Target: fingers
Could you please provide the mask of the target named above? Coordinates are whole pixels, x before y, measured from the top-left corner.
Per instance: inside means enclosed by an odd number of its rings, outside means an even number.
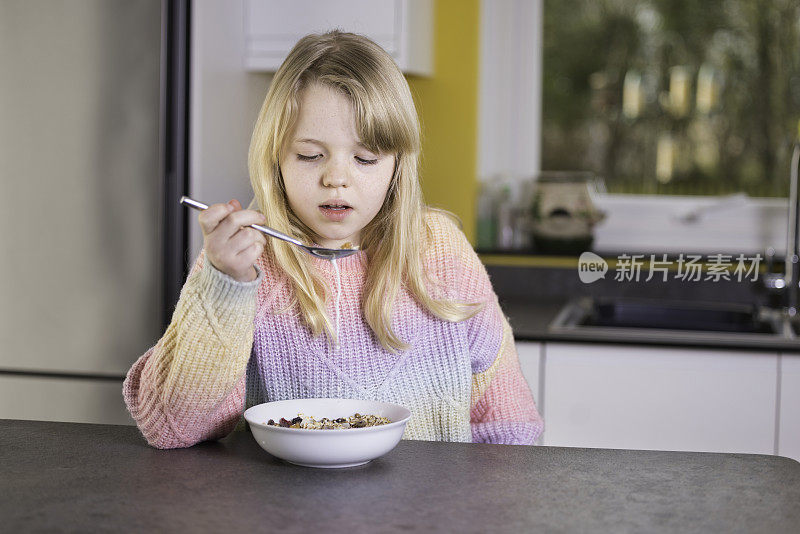
[[[265,222],[265,217],[260,213],[254,210],[243,210],[240,204],[236,199],[224,204],[214,204],[199,214],[198,219],[204,234],[207,235],[213,232],[218,232],[221,238],[229,238],[235,234],[242,227]]]
[[[262,247],[263,248],[261,249],[266,248],[267,241],[267,237],[262,233],[256,230],[257,234],[257,238],[260,243]]]
[[[240,210],[232,213],[225,219],[221,222],[226,225],[230,225],[235,229],[232,234],[236,232],[239,228],[249,226],[252,224],[260,224],[265,222],[266,218],[259,212],[252,210]]]
[[[226,204],[218,203],[210,206],[198,215],[198,220],[204,234],[207,235],[214,231],[223,219],[229,215],[234,209],[230,204]]]
[[[241,251],[237,254],[236,258],[244,263],[251,265],[255,264],[257,260],[263,253],[265,244],[259,241],[253,243],[249,246]]]
[[[249,226],[253,224],[260,224],[265,222],[265,217],[259,212],[252,210],[241,210],[234,211],[221,220],[215,230],[223,237],[230,238],[234,236],[241,228]]]
[[[233,200],[227,203],[212,205],[200,214],[200,220],[204,235],[204,245],[208,259],[217,269],[240,281],[253,280],[253,266],[266,247],[266,237],[260,232],[250,227],[250,225],[265,222],[265,217],[257,211],[243,209],[238,201]]]
[[[229,242],[232,250],[237,254],[246,250],[256,243],[263,249],[266,244],[266,238],[262,233],[254,229],[247,227],[241,229],[229,239]]]

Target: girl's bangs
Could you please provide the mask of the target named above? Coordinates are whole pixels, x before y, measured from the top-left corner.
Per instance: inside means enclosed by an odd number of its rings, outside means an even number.
[[[355,114],[356,131],[360,140],[369,150],[380,153],[408,153],[418,151],[413,135],[414,127],[408,124],[409,119],[399,104],[394,101],[394,94],[390,91],[381,91],[377,88],[372,91],[368,91],[360,84],[355,83],[351,80],[342,80],[328,81],[324,75],[319,81],[329,84],[338,89],[351,101]]]
[[[404,128],[405,117],[397,113],[398,109],[386,109],[385,101],[378,99],[367,99],[363,103],[351,96],[356,113],[356,129],[362,143],[371,151],[382,153],[408,153],[414,151],[412,139],[407,135],[408,129]]]

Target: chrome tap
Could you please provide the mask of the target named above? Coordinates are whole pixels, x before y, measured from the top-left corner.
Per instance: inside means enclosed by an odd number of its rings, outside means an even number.
[[[768,249],[767,256],[769,264],[766,275],[763,280],[767,289],[785,292],[784,309],[785,314],[792,318],[798,314],[798,297],[800,289],[800,196],[798,192],[798,167],[800,163],[800,123],[798,123],[798,134],[795,140],[792,154],[790,172],[790,188],[786,253],[783,274],[771,273],[771,256],[775,254],[773,249]]]
[[[795,140],[791,162],[790,177],[789,224],[787,239],[787,248],[784,271],[788,295],[787,302],[787,311],[790,316],[797,315],[798,293],[800,281],[800,262],[798,256],[800,252],[800,210],[798,190],[798,166],[800,162],[800,132]],[[800,123],[797,128],[800,130]]]

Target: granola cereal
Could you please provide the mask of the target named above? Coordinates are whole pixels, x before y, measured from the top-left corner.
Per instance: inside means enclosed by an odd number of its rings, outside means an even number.
[[[318,420],[313,417],[299,413],[298,416],[291,419],[281,418],[277,424],[272,418],[265,424],[287,428],[316,429],[339,429],[362,428],[387,424],[392,422],[388,418],[372,415],[362,415],[358,413],[347,418],[341,418],[333,419],[323,418]]]

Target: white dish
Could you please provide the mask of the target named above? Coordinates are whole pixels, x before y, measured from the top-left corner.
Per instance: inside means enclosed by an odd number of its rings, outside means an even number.
[[[256,440],[263,449],[272,455],[294,464],[310,467],[331,468],[350,467],[364,464],[387,453],[395,447],[402,437],[407,422],[411,416],[411,411],[400,405],[368,400],[346,399],[325,399],[318,398],[277,401],[256,405],[246,410],[244,416]],[[282,418],[291,420],[299,413],[313,417],[318,420],[324,417],[331,419],[342,417],[346,418],[358,413],[362,415],[373,415],[388,418],[392,423],[362,428],[321,430],[286,428],[266,424],[271,419],[277,422]]]

